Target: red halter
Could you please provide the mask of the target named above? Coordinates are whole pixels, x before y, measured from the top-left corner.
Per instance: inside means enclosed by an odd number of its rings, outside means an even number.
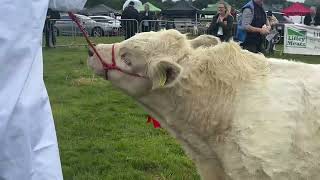
[[[79,21],[77,17],[71,12],[68,12],[69,17],[76,23],[80,30],[83,34],[87,42],[97,56],[99,60],[102,64],[105,71],[105,76],[107,80],[108,78],[108,70],[116,70],[129,75],[142,78],[147,78],[143,76],[142,76],[138,74],[127,72],[121,69],[116,65],[115,56],[115,46],[113,43],[112,48],[112,64],[107,64],[102,58],[96,49],[94,44],[89,40],[89,36],[87,32]]]

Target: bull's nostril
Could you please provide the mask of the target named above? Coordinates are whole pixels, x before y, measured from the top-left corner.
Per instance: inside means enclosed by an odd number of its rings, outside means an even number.
[[[93,51],[89,49],[88,52],[88,54],[91,58],[94,54]]]

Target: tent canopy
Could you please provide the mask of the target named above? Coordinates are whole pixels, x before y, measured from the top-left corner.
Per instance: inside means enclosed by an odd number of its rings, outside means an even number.
[[[297,2],[295,3],[294,3],[290,6],[282,10],[283,13],[288,16],[304,16],[310,13],[310,8],[304,6],[303,4]]]
[[[219,3],[215,3],[217,4],[208,4],[208,7],[203,9],[202,10],[202,14],[211,15],[217,14],[217,9],[219,8],[217,8]],[[231,6],[226,2],[224,2],[228,5],[226,6]]]
[[[203,14],[212,15],[216,14],[217,12],[217,4],[208,4],[208,7],[203,9],[202,10]]]
[[[162,14],[166,16],[177,17],[194,17],[202,11],[193,6],[192,5],[190,2],[187,2],[183,0],[181,1],[176,2],[174,6],[170,8],[166,9],[162,11]]]
[[[146,3],[138,7],[138,10],[139,12],[144,11],[144,7],[147,3],[149,6],[149,8],[151,12],[161,12],[161,9],[152,4],[148,2],[146,2]]]
[[[97,5],[91,8],[84,9],[81,11],[80,12],[81,14],[92,15],[110,15],[111,13],[116,14],[120,14],[120,12],[103,4],[98,4],[100,5]]]

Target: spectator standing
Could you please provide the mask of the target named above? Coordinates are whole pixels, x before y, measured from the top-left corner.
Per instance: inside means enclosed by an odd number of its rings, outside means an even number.
[[[162,17],[160,12],[155,12],[154,20],[156,20],[154,24],[155,31],[159,31],[161,28],[161,22],[160,22]]]
[[[56,46],[56,32],[54,31],[54,27],[55,21],[56,19],[60,19],[60,13],[57,11],[52,10],[50,7],[47,12],[45,24],[44,28],[45,34],[45,41],[46,47],[50,47],[51,48]]]
[[[148,32],[153,28],[151,27],[155,28],[154,22],[151,22],[152,19],[153,21],[155,16],[154,13],[150,11],[150,8],[148,4],[145,4],[144,6],[144,10],[145,11],[141,12],[141,19],[142,25],[141,23],[142,32]]]
[[[233,21],[233,17],[231,16],[226,3],[221,1],[221,2],[218,3],[218,14],[214,16],[208,29],[208,33],[215,36],[219,37],[221,41],[229,41],[232,36]]]
[[[235,6],[232,6],[230,12],[230,14],[233,18],[234,22],[237,22],[237,12],[235,8],[233,7]]]
[[[134,3],[132,0],[127,7],[126,7],[122,13],[121,19],[125,20],[123,21],[122,22],[122,27],[124,27],[125,33],[125,39],[128,39],[133,36],[138,32],[138,23],[140,22],[140,18],[139,13],[134,7]]]
[[[166,25],[165,23],[165,28],[166,30],[171,29],[175,29],[176,27],[175,23],[173,18],[167,18]]]
[[[265,39],[265,35],[269,34],[271,28],[268,22],[265,11],[263,7],[263,1],[265,0],[250,0],[247,4],[242,7],[242,14],[240,18],[238,23],[236,39],[240,41],[243,48],[255,53],[259,52],[264,53],[263,43]]]
[[[320,24],[320,14],[319,10],[320,12],[319,8],[317,8],[313,6],[310,9],[310,14],[306,15],[304,19],[304,24],[310,26],[319,26]]]
[[[0,8],[0,70],[0,142],[1,146],[0,151],[0,180],[63,180],[54,122],[47,92],[43,79],[43,70],[42,47],[41,42],[48,7],[59,10],[65,11],[81,9],[85,4],[86,0],[30,0],[26,1],[16,0],[2,1]]]
[[[277,29],[276,30],[276,26],[279,22],[275,16],[274,16],[272,11],[269,10],[267,13],[267,19],[270,25],[272,30],[270,30],[270,32],[266,37],[265,49],[266,53],[271,54],[275,53],[274,52],[275,46],[275,41],[278,37],[279,39],[279,33]]]

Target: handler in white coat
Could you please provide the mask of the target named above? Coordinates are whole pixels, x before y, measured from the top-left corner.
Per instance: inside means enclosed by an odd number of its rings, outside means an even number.
[[[43,79],[42,46],[42,34],[47,11],[48,7],[59,10],[73,10],[82,8],[87,0],[45,0],[0,0],[0,107],[0,180],[59,180],[63,179],[62,175],[58,148],[54,124],[50,105]]]

